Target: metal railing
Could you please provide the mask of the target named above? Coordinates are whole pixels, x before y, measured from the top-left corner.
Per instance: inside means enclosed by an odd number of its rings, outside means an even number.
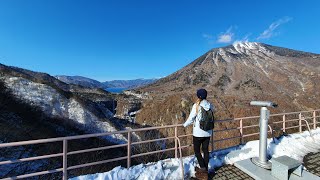
[[[0,150],[3,148],[20,146],[40,144],[56,142],[62,142],[62,152],[58,153],[12,160],[1,161],[0,166],[5,165],[45,159],[57,157],[62,157],[62,167],[60,168],[10,177],[3,179],[20,179],[54,173],[62,173],[63,180],[68,179],[68,171],[85,167],[108,163],[123,160],[127,160],[127,168],[131,167],[131,159],[158,153],[162,153],[171,151],[175,152],[175,158],[178,158],[178,150],[180,150],[180,157],[182,154],[181,149],[190,148],[192,144],[181,145],[180,139],[183,138],[192,136],[192,134],[185,134],[179,133],[178,128],[182,127],[181,123],[176,125],[172,125],[157,127],[153,127],[136,129],[132,129],[120,131],[92,134],[74,136],[44,139],[25,141],[6,143],[0,143]],[[302,127],[312,125],[314,130],[320,122],[318,122],[320,109],[318,110],[274,114],[270,115],[270,119],[274,119],[274,121],[269,123],[270,126],[275,126],[279,124],[281,125],[280,131],[285,132],[291,129],[299,128],[298,132],[302,132]],[[214,124],[233,123],[238,123],[239,126],[231,128],[219,129],[219,126],[215,125],[215,136],[219,133],[228,134],[229,131],[237,131],[239,135],[228,137],[222,137],[218,139],[212,137],[211,144],[211,151],[218,151],[219,149],[214,149],[216,143],[223,142],[234,139],[240,139],[240,144],[244,143],[246,138],[258,135],[259,133],[257,129],[259,125],[246,122],[247,121],[259,119],[259,116],[253,116],[251,117],[245,117],[232,119],[216,120]],[[68,151],[68,141],[89,138],[95,138],[105,136],[115,135],[116,134],[127,134],[127,143],[80,150]],[[127,155],[121,157],[77,165],[68,166],[68,156],[83,153],[113,149],[115,148],[126,148]],[[162,130],[174,129],[174,136],[170,137],[164,137],[136,142],[132,142],[132,133],[142,132],[146,131],[155,130]],[[174,148],[168,148],[132,155],[132,147],[135,145],[165,141],[169,140],[174,141]],[[244,130],[254,128],[254,131],[246,134]],[[270,127],[269,133],[273,133],[274,129]],[[305,126],[300,122],[306,121]],[[302,113],[305,116],[302,118]],[[298,118],[294,117],[298,115]],[[281,119],[278,121],[275,119]],[[311,121],[311,123],[307,121]]]
[[[175,138],[178,142],[179,148],[180,158],[179,156],[180,160],[180,166],[181,172],[182,180],[184,180],[184,172],[183,159],[182,160],[183,157],[182,152],[180,139],[176,136]]]

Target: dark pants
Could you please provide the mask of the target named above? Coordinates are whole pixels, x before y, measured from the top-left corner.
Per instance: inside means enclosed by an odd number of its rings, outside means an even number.
[[[206,168],[204,169],[208,170],[209,156],[209,152],[208,148],[210,139],[210,137],[194,137],[193,135],[193,139],[194,149],[195,155],[201,168]],[[202,155],[200,151],[200,147],[202,144],[202,149],[204,156],[203,158]]]

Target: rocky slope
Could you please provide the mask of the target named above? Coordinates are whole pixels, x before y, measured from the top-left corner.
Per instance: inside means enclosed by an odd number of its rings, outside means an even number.
[[[83,134],[115,131],[142,127],[130,121],[134,115],[132,113],[140,109],[139,103],[141,98],[131,94],[112,94],[102,89],[92,88],[87,88],[82,86],[67,84],[45,73],[35,72],[15,67],[11,67],[0,64],[0,143],[66,136]],[[49,158],[51,159],[32,162],[26,162],[0,166],[0,178],[25,174],[51,169],[60,168],[62,163],[61,158]],[[21,147],[5,148],[0,151],[0,161],[54,153],[61,152],[61,142],[36,145],[32,145]],[[125,134],[116,134],[118,135],[106,136],[99,138],[91,138],[83,140],[69,141],[68,150],[75,150],[105,146],[112,144],[123,143],[127,141]],[[116,157],[125,156],[127,151],[123,148],[117,148],[100,152],[77,155],[68,158],[68,164],[71,165],[87,163],[93,160],[98,161]],[[107,166],[103,165],[78,171],[71,171],[70,176],[103,171],[107,171],[114,166],[125,165],[125,161],[119,161]],[[149,138],[147,135],[140,133],[133,133],[132,140]],[[61,179],[60,174],[52,174],[38,178],[41,179]],[[142,162],[134,160],[133,163],[140,163]]]
[[[215,48],[209,51],[178,71],[148,86],[137,89],[137,91],[149,94],[152,100],[145,101],[143,107],[137,115],[137,121],[141,123],[146,123],[152,125],[157,125],[178,123],[182,123],[188,115],[191,107],[195,99],[195,93],[198,88],[206,88],[209,94],[208,98],[216,107],[216,117],[220,119],[236,117],[251,116],[259,114],[259,108],[248,105],[251,100],[264,100],[273,101],[279,104],[279,107],[271,110],[271,113],[280,112],[288,112],[305,110],[319,108],[320,100],[319,92],[320,86],[320,55],[311,53],[304,52],[258,43],[246,42],[248,43],[239,43],[220,48]]]
[[[113,95],[101,89],[91,89],[73,85],[66,84],[47,74],[34,72],[14,67],[9,67],[4,65],[0,65],[0,74],[1,72],[0,80],[8,89],[12,95],[26,103],[39,108],[47,116],[51,118],[58,118],[63,120],[67,124],[72,124],[72,126],[86,133],[91,133],[111,131],[114,131],[125,128],[122,125],[113,119],[112,104],[116,98]],[[109,137],[113,140],[117,141],[121,139],[125,141],[125,138],[121,136]]]

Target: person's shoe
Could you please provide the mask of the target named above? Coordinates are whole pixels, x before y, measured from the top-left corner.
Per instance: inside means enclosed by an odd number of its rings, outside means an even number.
[[[196,167],[195,170],[196,170],[196,174],[195,174],[197,179],[202,180],[208,180],[208,171],[204,168],[200,168]]]

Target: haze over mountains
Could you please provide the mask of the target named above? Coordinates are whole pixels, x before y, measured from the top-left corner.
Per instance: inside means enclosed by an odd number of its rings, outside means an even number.
[[[72,84],[79,85],[86,87],[93,88],[100,88],[104,89],[111,88],[123,88],[130,89],[139,87],[150,84],[151,83],[157,80],[158,79],[144,79],[124,80],[116,80],[101,82],[88,78],[80,76],[69,76],[59,75],[54,77],[68,84]]]

